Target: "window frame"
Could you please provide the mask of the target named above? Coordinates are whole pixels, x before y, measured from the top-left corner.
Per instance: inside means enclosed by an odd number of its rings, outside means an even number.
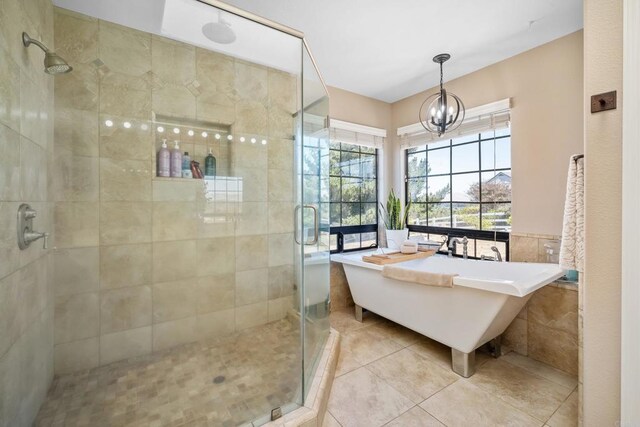
[[[409,181],[416,178],[425,180],[427,198],[425,202],[412,202],[412,204],[420,204],[426,206],[427,220],[427,225],[406,224],[410,232],[447,235],[447,246],[451,238],[466,237],[470,239],[505,243],[506,253],[502,255],[505,260],[509,260],[510,247],[509,242],[511,232],[448,227],[428,226],[428,209],[429,205],[428,196],[428,177],[449,177],[449,190],[451,197],[448,202],[435,202],[449,205],[450,224],[453,224],[454,204],[478,205],[478,211],[479,223],[482,224],[482,216],[483,206],[502,203],[512,205],[512,197],[507,200],[499,202],[482,202],[482,174],[489,172],[495,173],[507,171],[512,172],[512,165],[508,168],[502,168],[482,169],[482,142],[487,141],[497,141],[502,139],[511,138],[511,131],[506,135],[502,135],[498,137],[482,138],[482,132],[478,132],[476,139],[454,144],[453,139],[469,137],[474,134],[449,139],[449,145],[429,149],[429,143],[424,143],[424,150],[420,149],[410,152],[411,148],[404,149],[404,175],[405,207],[410,198],[409,187]],[[425,152],[427,160],[424,168],[428,167],[429,152],[449,149],[449,173],[443,173],[429,175],[427,168],[424,176],[409,177],[409,155]],[[480,201],[474,202],[453,200],[453,176],[477,173],[479,177],[478,186]],[[453,148],[478,143],[478,165],[477,169],[459,172],[453,172]],[[441,249],[440,253],[447,253]],[[480,257],[468,257],[478,259]]]
[[[370,154],[374,159],[375,181],[375,193],[376,219],[374,224],[346,225],[335,226],[330,225],[330,242],[331,236],[336,235],[336,249],[330,250],[330,253],[337,253],[359,251],[365,249],[373,249],[378,248],[380,240],[379,229],[379,211],[378,207],[379,199],[379,148],[369,147],[375,151]],[[331,197],[329,203],[330,221],[331,225],[331,208],[334,204],[340,205],[340,220],[342,223],[342,206],[344,203],[360,205],[360,223],[362,219],[362,207],[363,203],[374,203],[372,202],[362,202],[362,193],[360,193],[360,202],[342,202],[342,191],[343,189],[342,178],[354,178],[365,179],[361,176],[346,176],[342,174],[342,169],[340,169],[340,175],[335,175],[331,173],[332,169],[331,164],[331,152],[333,151],[354,153],[351,151],[342,149],[342,144],[347,144],[362,147],[357,144],[346,143],[341,141],[332,141],[332,143],[336,142],[341,144],[339,149],[334,148],[330,143],[329,150],[329,183],[334,178],[340,178],[340,201],[334,202]],[[350,234],[360,234],[361,238],[363,233],[372,233],[376,232],[376,240],[375,244],[365,248],[361,247],[349,249],[344,249],[344,236]],[[329,191],[331,191],[331,184],[329,184]],[[358,155],[362,154],[359,148]],[[360,165],[362,163],[360,158]],[[360,243],[362,246],[362,239]]]

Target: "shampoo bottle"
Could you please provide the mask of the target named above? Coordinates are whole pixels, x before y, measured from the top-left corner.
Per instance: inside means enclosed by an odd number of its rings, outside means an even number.
[[[174,149],[171,152],[171,177],[182,177],[182,154],[179,147],[179,142],[175,141]]]
[[[209,153],[206,158],[205,161],[205,176],[212,176],[212,177],[216,175],[216,159],[213,155],[212,153],[212,149],[210,147]]]
[[[162,146],[158,153],[158,177],[170,177],[170,153],[166,143],[166,139],[162,142]]]
[[[182,177],[185,178],[192,178],[193,176],[191,168],[191,159],[188,152],[184,152],[184,154],[182,157]]]

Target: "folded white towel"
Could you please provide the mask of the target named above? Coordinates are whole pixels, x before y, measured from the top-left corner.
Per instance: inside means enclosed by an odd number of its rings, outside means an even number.
[[[385,265],[382,271],[382,275],[387,278],[429,286],[444,287],[453,287],[453,279],[457,274],[438,273],[415,269],[403,267],[399,265]]]
[[[560,266],[565,269],[572,270],[583,271],[584,250],[584,157],[572,156],[570,160],[567,184],[562,237],[560,252]]]

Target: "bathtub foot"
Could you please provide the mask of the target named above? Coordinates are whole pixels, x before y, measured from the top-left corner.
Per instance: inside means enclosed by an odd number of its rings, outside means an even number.
[[[459,375],[463,377],[468,378],[475,373],[475,351],[468,353],[464,353],[452,348],[452,370]]]
[[[355,307],[355,318],[357,321],[362,323],[363,321],[363,308],[360,306],[356,304]]]
[[[495,358],[499,358],[501,355],[501,349],[502,335],[498,336],[492,340],[490,342],[491,355]]]

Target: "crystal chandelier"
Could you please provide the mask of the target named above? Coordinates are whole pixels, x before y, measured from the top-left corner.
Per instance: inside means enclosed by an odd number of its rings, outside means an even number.
[[[450,59],[450,55],[446,53],[435,55],[433,61],[440,64],[440,91],[429,96],[422,104],[419,113],[419,119],[421,124],[428,132],[435,133],[439,136],[460,126],[465,116],[465,108],[463,103],[458,96],[445,90],[443,86],[443,63]]]

